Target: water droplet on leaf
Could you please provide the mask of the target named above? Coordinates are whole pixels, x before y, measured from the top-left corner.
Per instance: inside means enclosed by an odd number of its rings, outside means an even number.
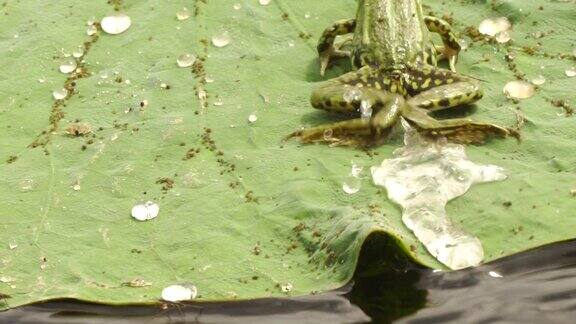
[[[511,39],[511,37],[509,31],[503,31],[499,33],[498,33],[495,39],[499,43],[506,43],[510,41]]]
[[[257,121],[258,119],[257,115],[254,113],[253,113],[249,115],[248,120],[251,123],[253,123]]]
[[[54,90],[52,94],[53,94],[54,99],[59,100],[61,100],[67,97],[68,95],[68,90],[67,90],[63,88],[61,89]]]
[[[196,60],[196,56],[192,54],[186,53],[182,54],[177,58],[177,65],[180,67],[184,68],[192,66],[195,62]]]
[[[176,12],[176,15],[177,19],[181,21],[186,20],[191,17],[190,11],[185,7],[180,10]]]
[[[59,67],[60,72],[63,73],[67,74],[71,73],[77,68],[77,64],[75,60],[71,59],[68,59],[63,62],[62,63]]]
[[[122,33],[129,29],[131,25],[131,17],[121,13],[117,13],[112,15],[104,17],[101,22],[101,26],[103,31],[109,34],[113,34],[114,35]]]
[[[539,75],[537,76],[530,81],[535,85],[541,85],[545,83],[546,82],[546,78],[542,75]]]
[[[229,34],[227,31],[223,31],[212,37],[212,43],[215,47],[219,47],[219,48],[227,46],[231,41],[231,39]]]
[[[91,36],[97,33],[97,27],[93,25],[88,25],[90,26],[87,26],[86,34],[89,36]]]
[[[508,30],[511,28],[511,24],[506,17],[500,17],[498,18],[489,18],[482,21],[478,27],[478,31],[482,34],[490,36],[495,36],[500,33]]]
[[[355,194],[359,192],[361,188],[361,180],[357,177],[351,175],[347,177],[342,186],[342,189],[345,193],[350,195]]]
[[[142,204],[138,204],[133,207],[131,211],[132,217],[140,221],[145,221],[150,220],[158,216],[159,210],[159,204],[149,201],[145,202],[147,203]]]
[[[81,47],[76,48],[72,53],[72,56],[76,58],[81,58],[84,54],[84,49]]]

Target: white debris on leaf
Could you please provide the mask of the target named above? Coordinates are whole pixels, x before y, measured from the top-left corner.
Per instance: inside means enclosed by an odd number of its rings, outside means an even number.
[[[175,284],[177,285],[172,285],[165,287],[162,291],[161,298],[166,301],[173,302],[177,302],[191,300],[195,299],[197,295],[197,289],[194,285],[188,284]]]
[[[535,93],[534,83],[532,83],[520,80],[514,80],[516,81],[511,81],[506,84],[503,89],[503,93],[509,98],[518,99],[526,99],[532,97]]]
[[[394,158],[384,160],[381,166],[371,168],[374,183],[386,188],[390,199],[403,207],[403,223],[416,234],[416,236],[433,256],[451,269],[460,269],[480,264],[485,256],[480,240],[455,226],[448,217],[445,208],[449,201],[466,193],[473,183],[500,181],[506,179],[503,168],[493,165],[479,165],[468,160],[463,145],[426,141],[402,119],[405,132],[405,147],[394,151]]]
[[[282,292],[283,292],[287,293],[292,291],[293,289],[293,284],[291,283],[285,283],[287,284],[282,284],[281,287]]]
[[[159,204],[149,201],[145,202],[147,203],[142,204],[138,204],[133,207],[131,211],[132,217],[140,221],[145,221],[150,220],[158,216],[159,212]]]

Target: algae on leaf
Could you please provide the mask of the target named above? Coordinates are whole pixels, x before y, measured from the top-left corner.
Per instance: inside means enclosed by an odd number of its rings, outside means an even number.
[[[334,117],[309,107],[309,95],[314,84],[321,81],[315,47],[318,36],[331,22],[352,16],[356,1],[273,0],[265,7],[252,0],[222,1],[159,1],[57,1],[7,0],[0,8],[0,175],[0,245],[0,278],[0,292],[13,298],[0,300],[0,307],[7,308],[42,300],[62,297],[117,304],[158,302],[164,287],[188,281],[198,289],[197,301],[240,299],[303,294],[340,287],[351,278],[364,240],[370,235],[390,234],[400,242],[398,248],[429,267],[441,267],[402,223],[400,210],[365,176],[360,192],[350,196],[341,190],[352,160],[366,168],[380,164],[401,144],[398,139],[367,153],[352,149],[282,143],[281,138],[299,127],[323,123]],[[447,206],[447,212],[458,226],[481,240],[487,261],[544,244],[574,237],[576,200],[570,193],[576,186],[574,142],[573,89],[576,79],[565,75],[575,64],[572,3],[517,0],[448,2],[425,0],[426,12],[447,18],[469,46],[458,62],[458,71],[484,80],[485,98],[480,101],[471,117],[511,126],[523,122],[523,143],[507,140],[467,148],[471,161],[502,166],[510,173],[507,181],[477,186]],[[484,40],[475,29],[483,19],[504,16],[512,22],[511,41],[504,44]],[[531,98],[516,103],[502,94],[505,83],[517,79],[531,80],[541,74],[546,80]],[[131,27],[117,36],[104,33],[96,22],[117,10],[130,17]],[[150,200],[160,205],[161,215],[142,223],[130,217],[133,205]],[[65,75],[58,70],[63,58],[76,58],[76,71]],[[184,69],[176,63],[182,52],[196,55],[193,65]],[[230,42],[223,48],[211,41],[227,31]],[[69,133],[65,130],[78,124],[89,125],[90,132]],[[346,63],[330,70],[328,79],[346,70]],[[188,6],[190,18],[179,21],[177,14]],[[81,47],[82,57],[71,55]]]

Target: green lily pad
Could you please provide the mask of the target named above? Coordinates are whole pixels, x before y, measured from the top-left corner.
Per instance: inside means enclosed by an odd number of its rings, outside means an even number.
[[[397,249],[427,267],[442,268],[402,224],[400,211],[369,178],[367,168],[378,165],[402,144],[400,138],[370,152],[319,145],[300,146],[296,141],[282,143],[281,138],[299,127],[330,121],[334,117],[312,109],[308,102],[311,87],[321,81],[315,43],[324,28],[337,19],[349,18],[355,10],[355,1],[274,0],[264,7],[254,0],[223,1],[211,0],[194,1],[190,19],[178,21],[175,14],[190,1],[50,1],[7,1],[0,6],[0,90],[0,207],[0,292],[13,297],[0,303],[3,309],[52,298],[70,298],[115,304],[158,302],[163,288],[174,283],[194,283],[200,301],[225,300],[307,294],[339,287],[351,279],[365,238],[388,234]],[[575,65],[572,3],[561,1],[460,1],[455,3],[425,0],[426,11],[450,20],[458,34],[470,44],[457,63],[459,71],[484,80],[485,98],[480,101],[472,118],[513,126],[521,119],[523,141],[497,140],[467,150],[473,162],[500,165],[510,173],[508,181],[479,185],[448,205],[448,214],[456,224],[482,240],[486,262],[537,246],[574,237],[576,199],[570,191],[576,188],[575,120],[571,109],[576,78],[569,78],[564,71]],[[473,39],[474,29],[484,18],[506,16],[513,22],[512,43],[505,44]],[[131,17],[132,27],[120,35],[87,35],[86,21],[113,13],[115,7]],[[533,98],[515,103],[501,94],[504,84],[519,77],[529,80],[541,74],[547,79]],[[57,70],[63,56],[83,46],[82,77],[75,80]],[[349,196],[341,190],[352,161],[366,168],[360,192]],[[159,217],[142,223],[129,216],[133,205],[152,200],[160,205]],[[178,68],[176,58],[187,52],[199,57],[193,68]],[[214,47],[210,39],[227,30],[232,42],[226,47]],[[74,92],[61,102],[54,101],[51,91],[65,87]],[[343,64],[332,69],[327,77],[333,77],[346,70]],[[254,123],[247,120],[252,114],[258,118]]]

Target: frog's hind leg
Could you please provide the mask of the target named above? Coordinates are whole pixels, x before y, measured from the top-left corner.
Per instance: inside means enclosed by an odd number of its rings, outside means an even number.
[[[407,93],[410,98],[408,101],[411,105],[425,109],[429,111],[437,111],[474,103],[483,97],[483,92],[478,81],[469,77],[462,75],[443,69],[435,68],[428,65],[423,65],[407,70],[403,82]]]
[[[349,39],[339,44],[335,44],[335,40],[337,36],[353,33],[356,27],[356,19],[351,19],[347,20],[341,20],[333,24],[325,30],[319,40],[317,47],[320,59],[321,67],[320,73],[323,77],[325,72],[332,58],[336,58],[350,56],[350,54],[340,50],[341,47],[349,42]]]
[[[434,138],[443,137],[448,139],[453,142],[464,144],[481,144],[485,142],[486,138],[491,137],[499,137],[504,138],[510,136],[519,139],[519,133],[515,130],[503,127],[493,124],[473,121],[469,119],[458,119],[438,120],[429,116],[426,110],[416,107],[407,104],[402,112],[403,117],[412,125],[416,127],[420,134]]]
[[[486,137],[494,136],[499,137],[513,136],[518,139],[519,135],[517,131],[489,123],[476,122],[469,119],[456,119],[438,120],[428,115],[432,111],[436,111],[473,103],[482,97],[482,92],[477,81],[445,70],[424,67],[409,73],[411,80],[408,91],[411,97],[402,112],[403,116],[423,134],[438,137],[446,137],[455,142],[464,143],[483,143]],[[419,82],[413,81],[423,77]]]
[[[388,93],[370,72],[369,68],[365,67],[356,72],[350,72],[340,77],[326,82],[312,92],[311,103],[315,108],[345,114],[363,115],[363,118],[358,118],[297,131],[289,135],[286,139],[297,137],[303,143],[323,142],[335,145],[364,146],[377,145],[379,141],[384,139],[400,116],[401,107],[405,104],[404,100],[401,96]],[[358,112],[364,109],[364,113]]]
[[[441,58],[446,58],[449,62],[450,69],[455,72],[456,71],[455,67],[461,47],[456,37],[452,31],[449,23],[444,20],[434,17],[428,16],[424,18],[426,26],[431,32],[439,34],[441,37],[443,42],[443,46],[439,46],[435,47],[437,52],[441,55]]]

